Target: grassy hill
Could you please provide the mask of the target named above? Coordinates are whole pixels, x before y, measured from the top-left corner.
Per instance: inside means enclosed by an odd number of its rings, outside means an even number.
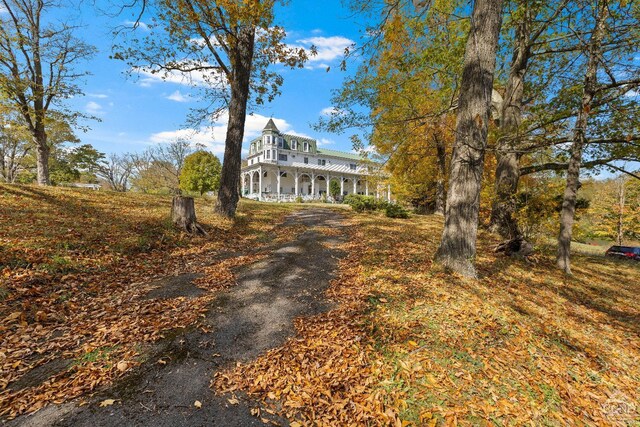
[[[217,390],[244,390],[265,400],[269,406],[304,425],[639,425],[640,355],[640,264],[591,255],[575,255],[573,262],[574,277],[567,278],[555,269],[552,250],[543,248],[533,263],[493,254],[494,236],[480,233],[478,261],[480,280],[470,281],[441,272],[431,263],[441,232],[441,218],[417,215],[407,220],[391,219],[375,214],[348,215],[351,226],[347,254],[327,296],[338,304],[330,313],[297,321],[299,337],[255,360],[216,378]],[[172,328],[194,324],[221,288],[234,285],[231,268],[255,261],[260,255],[228,256],[292,237],[278,228],[286,214],[302,206],[242,202],[236,222],[221,220],[212,213],[213,201],[197,199],[196,210],[210,237],[192,238],[174,230],[169,223],[170,198],[161,196],[0,185],[0,416],[34,411],[51,402],[62,402],[90,392],[125,375],[130,367],[144,362],[144,347]],[[149,300],[142,298],[151,280],[187,271],[203,273],[196,285],[209,292],[195,299]],[[20,389],[6,387],[48,366],[63,366],[43,383],[24,381]]]

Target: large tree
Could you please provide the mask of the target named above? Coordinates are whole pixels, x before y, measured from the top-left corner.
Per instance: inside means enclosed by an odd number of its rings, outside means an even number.
[[[200,120],[218,116],[223,112],[228,112],[228,122],[217,209],[223,216],[234,217],[239,199],[239,189],[242,146],[247,109],[252,97],[258,104],[277,95],[283,79],[268,66],[277,62],[291,67],[301,66],[307,56],[304,50],[287,47],[284,41],[285,33],[283,28],[273,25],[275,0],[219,0],[215,1],[195,0],[157,0],[146,4],[156,12],[156,25],[151,25],[151,34],[143,39],[118,47],[116,57],[126,60],[133,66],[166,76],[175,73],[187,76],[197,72],[200,77],[196,83],[204,89],[208,107],[196,111],[192,118]]]
[[[499,134],[496,144],[495,194],[491,214],[491,228],[504,237],[513,238],[520,234],[515,217],[516,197],[520,175],[519,166],[521,152],[520,148],[525,137],[522,125],[526,103],[526,96],[531,96],[532,85],[527,82],[527,76],[532,61],[547,47],[546,39],[559,37],[555,27],[561,17],[566,18],[569,12],[565,8],[568,1],[540,2],[529,0],[514,0],[509,2],[510,12],[505,26],[511,54],[508,73],[504,90],[503,102],[500,107]]]
[[[88,73],[74,71],[76,64],[94,55],[95,49],[73,36],[74,27],[49,17],[60,4],[52,0],[0,0],[0,5],[3,11],[0,15],[0,91],[20,114],[31,136],[36,152],[38,185],[49,185],[49,158],[51,147],[48,141],[48,133],[47,124],[50,108],[68,98],[82,94],[78,85],[79,79]],[[77,113],[68,112],[65,116],[65,121],[72,122],[78,117]]]
[[[481,187],[493,88],[493,82],[498,42],[502,20],[502,0],[475,0],[471,19],[471,26],[466,47],[457,111],[456,134],[452,158],[445,212],[445,224],[440,245],[436,257],[437,261],[450,270],[469,277],[476,277],[475,261],[480,191]]]

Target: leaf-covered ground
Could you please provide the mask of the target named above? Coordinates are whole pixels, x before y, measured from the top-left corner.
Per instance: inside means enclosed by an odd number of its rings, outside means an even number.
[[[640,265],[593,256],[574,257],[574,278],[566,278],[554,269],[552,254],[542,251],[534,264],[494,255],[492,236],[480,234],[479,281],[468,281],[445,274],[430,265],[441,232],[440,218],[415,216],[408,220],[394,220],[375,215],[352,215],[346,257],[327,295],[337,307],[322,315],[296,320],[298,335],[283,346],[215,378],[216,392],[245,390],[290,419],[294,425],[639,425],[640,355]],[[301,206],[243,203],[236,222],[222,221],[212,213],[212,202],[198,199],[196,209],[210,237],[192,239],[173,230],[167,220],[171,200],[165,197],[0,185],[0,416],[10,417],[91,392],[127,374],[132,367],[144,361],[145,347],[173,328],[194,324],[215,296],[215,291],[235,283],[231,267],[247,264],[265,255],[270,243],[292,239],[277,230],[285,215]],[[204,273],[195,283],[208,292],[194,298],[146,299],[155,279],[186,273]],[[338,233],[337,229],[326,228],[324,234]],[[302,232],[292,226],[287,233]]]
[[[69,189],[0,185],[0,417],[11,417],[36,410],[51,402],[59,403],[91,391],[124,375],[133,367],[143,361],[146,345],[160,338],[169,330],[194,324],[216,293],[208,292],[194,298],[153,299],[144,297],[154,286],[154,280],[187,272],[204,274],[194,282],[200,288],[213,291],[234,284],[231,268],[251,262],[261,257],[260,248],[288,237],[275,228],[294,207],[286,205],[242,203],[236,222],[224,221],[212,213],[213,202],[199,199],[196,208],[200,221],[209,232],[207,238],[192,238],[173,230],[169,218],[171,199],[166,197]]]
[[[215,385],[222,390],[243,390],[260,397],[297,424],[310,425],[640,425],[640,265],[597,257],[575,256],[573,278],[566,278],[555,269],[552,254],[542,251],[533,264],[492,254],[493,237],[481,233],[478,264],[482,279],[468,282],[432,268],[432,260],[441,231],[440,218],[415,216],[408,220],[392,220],[380,216],[360,215],[352,217],[352,232],[348,258],[341,262],[341,276],[334,281],[329,296],[340,304],[338,308],[326,314],[297,322],[299,337],[253,362],[217,376]]]

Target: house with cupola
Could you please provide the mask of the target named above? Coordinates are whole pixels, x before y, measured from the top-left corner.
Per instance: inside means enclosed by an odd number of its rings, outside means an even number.
[[[315,139],[281,133],[271,118],[263,129],[261,136],[250,142],[248,155],[241,171],[241,190],[243,197],[266,201],[294,201],[300,197],[304,200],[327,198],[331,200],[329,188],[332,181],[336,181],[340,187],[340,195],[345,196],[351,194],[374,195],[390,200],[391,196],[389,186],[382,187],[378,184],[373,184],[371,173],[371,162],[356,154],[327,149],[319,147]]]

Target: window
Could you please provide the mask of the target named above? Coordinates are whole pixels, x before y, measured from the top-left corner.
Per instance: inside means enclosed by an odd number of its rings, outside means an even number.
[[[282,172],[281,174],[281,178],[282,177],[286,178],[287,177],[287,173],[286,172]]]
[[[309,159],[308,157],[304,157],[304,163],[307,164],[309,163]]]
[[[325,166],[326,164],[326,160],[324,159],[318,159],[318,165]]]
[[[277,139],[277,143],[279,148],[283,148],[283,138],[279,137]]]
[[[281,161],[287,161],[287,155],[285,154],[279,154],[278,156],[278,160]]]
[[[356,164],[350,164],[349,167],[350,165],[350,170],[351,170],[355,171],[356,169]]]
[[[291,143],[291,148],[292,150],[296,150],[298,149],[298,145],[297,140],[292,140]]]
[[[309,152],[309,143],[305,141],[303,145],[303,148],[304,152]]]
[[[270,159],[270,150],[267,150],[266,153],[266,159]]]

